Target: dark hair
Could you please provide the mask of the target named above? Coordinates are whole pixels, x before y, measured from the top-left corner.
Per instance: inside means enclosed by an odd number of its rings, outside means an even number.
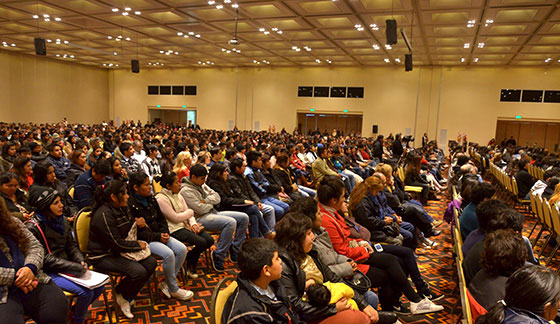
[[[282,166],[289,161],[289,156],[286,154],[280,154],[277,156],[276,163],[277,165]]]
[[[139,171],[129,175],[129,181],[128,186],[129,184],[129,192],[131,193],[135,193],[134,186],[141,186],[149,177],[147,174],[141,171]]]
[[[227,159],[228,160],[237,153],[237,150],[233,149],[228,149],[226,150],[225,159]]]
[[[236,157],[231,160],[229,166],[231,171],[234,172],[235,172],[236,168],[240,168],[243,166],[243,162],[244,162],[242,158]]]
[[[225,165],[221,163],[217,163],[213,164],[209,171],[209,173],[208,178],[212,180],[217,180],[215,181],[223,182],[221,178],[222,175],[224,171],[228,170],[227,169]]]
[[[15,173],[11,172],[5,172],[7,173],[0,174],[0,185],[3,185],[10,182],[10,181],[14,179],[18,180],[18,176]]]
[[[98,186],[94,194],[94,198],[92,211],[94,212],[104,204],[112,202],[111,195],[113,194],[119,197],[123,195],[127,192],[126,183],[118,180],[112,180],[102,185]]]
[[[123,142],[119,145],[119,149],[122,155],[123,154],[124,156],[124,152],[128,150],[132,145],[131,143],[127,142]]]
[[[560,298],[560,280],[554,271],[543,266],[531,265],[520,268],[507,279],[506,285],[504,301],[507,307],[514,307],[522,310],[526,310],[543,317],[545,305],[549,303],[555,304]],[[501,324],[504,320],[505,315],[504,312],[506,306],[499,302],[487,311],[488,313],[477,318],[476,324]]]
[[[171,171],[167,172],[164,172],[161,176],[157,177],[156,181],[158,181],[162,187],[168,189],[167,187],[172,185],[176,178],[177,178],[177,174],[175,172]]]
[[[486,199],[490,198],[494,195],[496,191],[494,187],[490,184],[485,182],[480,182],[476,184],[475,184],[472,190],[470,198],[471,198],[470,201],[476,205],[477,205]]]
[[[321,156],[326,150],[327,149],[323,146],[317,148],[317,152],[316,153],[318,157],[322,157]]]
[[[148,155],[155,151],[159,151],[158,150],[157,146],[153,145],[148,145],[146,148],[146,152]]]
[[[487,234],[500,229],[511,229],[517,232],[522,232],[523,228],[524,220],[525,216],[521,213],[514,209],[509,208],[505,210],[502,210],[494,217],[489,220],[485,230]]]
[[[112,170],[113,164],[108,161],[109,160],[103,159],[98,159],[95,163],[92,168],[95,172],[95,173],[100,174],[106,176],[111,176],[112,174]]]
[[[26,164],[30,162],[31,161],[29,158],[21,156],[17,156],[19,157],[16,157],[13,163],[13,167],[16,172],[14,173],[19,173],[22,171]]]
[[[313,223],[316,218],[316,214],[318,210],[318,205],[316,200],[310,197],[306,197],[295,200],[290,207],[289,212],[298,212],[310,218]]]
[[[5,143],[3,147],[2,148],[2,157],[6,158],[8,156],[9,148],[15,146],[17,147],[17,143],[15,141],[12,141]]]
[[[256,151],[251,151],[247,153],[246,157],[248,166],[252,166],[252,163],[262,157],[262,155],[260,152]]]
[[[33,168],[33,180],[34,184],[45,186],[51,186],[47,184],[47,176],[50,166],[54,168],[50,162],[46,160],[42,160],[44,161],[37,162]]]
[[[480,264],[486,273],[491,277],[502,276],[508,277],[514,272],[525,264],[528,254],[527,247],[521,235],[510,229],[501,229],[486,235],[484,241],[484,249],[481,254]]]
[[[476,214],[478,222],[478,226],[482,231],[486,233],[488,225],[491,219],[495,218],[501,211],[508,209],[507,204],[500,200],[496,199],[490,199],[480,203],[476,208]]]
[[[521,170],[525,168],[525,167],[528,163],[528,161],[523,158],[521,159],[517,162],[517,163],[519,170]]]
[[[31,150],[29,146],[27,145],[22,145],[18,150],[17,152],[20,154],[23,153],[31,153]]]
[[[305,239],[306,234],[308,230],[312,229],[312,220],[298,212],[286,214],[275,226],[276,234],[275,241],[280,247],[284,249],[287,254],[299,264],[303,261],[306,255],[303,249],[302,244]]]
[[[325,177],[320,183],[317,193],[318,201],[323,204],[328,205],[331,199],[337,199],[344,193],[345,187],[344,183],[340,179],[336,178],[329,178]]]
[[[52,144],[48,145],[47,149],[49,153],[53,152],[57,146],[61,148],[62,149],[61,145],[57,143],[50,143]]]
[[[220,152],[220,148],[218,147],[214,147],[214,148],[209,151],[209,152],[212,158],[213,157]]]
[[[240,271],[239,277],[249,280],[254,280],[258,279],[264,266],[271,266],[274,257],[274,253],[279,251],[278,245],[273,241],[262,238],[252,238],[247,240],[242,244],[238,253],[238,259],[237,261]]]
[[[313,284],[308,287],[307,292],[308,299],[310,304],[316,307],[323,307],[328,305],[331,299],[331,293],[327,287],[321,284]]]
[[[196,164],[190,168],[190,176],[191,178],[194,176],[199,177],[206,176],[208,173],[206,167],[200,164]]]
[[[76,164],[77,164],[77,161],[81,154],[87,154],[83,151],[78,149],[79,150],[74,150],[71,155],[70,159],[71,163]]]
[[[14,217],[11,214],[8,210],[5,203],[2,198],[0,202],[0,224],[3,224],[0,227],[0,237],[5,238],[9,238],[17,244],[24,254],[28,252],[29,247],[29,243],[24,232],[24,226]]]

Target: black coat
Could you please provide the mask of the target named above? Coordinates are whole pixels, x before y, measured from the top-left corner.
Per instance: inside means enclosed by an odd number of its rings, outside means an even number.
[[[395,157],[399,157],[401,156],[403,152],[403,148],[402,144],[400,140],[394,140],[392,144],[392,148],[393,154]]]
[[[240,197],[234,193],[230,186],[230,181],[225,182],[212,179],[207,182],[207,185],[219,194],[221,200],[219,205],[215,206],[217,210],[221,211],[226,210],[230,210],[235,205],[241,205],[245,204],[245,200],[251,200],[249,199],[240,198]]]
[[[222,314],[222,323],[237,324],[262,324],[266,323],[293,324],[306,323],[299,320],[298,314],[292,310],[292,307],[289,302],[284,287],[280,286],[270,286],[274,292],[277,300],[273,300],[258,293],[249,281],[238,277],[237,281],[238,287],[228,299],[225,304]]]
[[[524,168],[517,173],[516,178],[518,189],[518,197],[520,198],[524,198],[530,190],[536,181],[535,180]]]
[[[320,321],[337,313],[336,304],[329,304],[323,307],[316,307],[301,299],[305,291],[306,274],[300,267],[298,263],[285,252],[281,252],[280,256],[282,260],[282,277],[271,284],[275,287],[284,287],[290,303],[303,320],[308,321]],[[342,282],[343,280],[320,262],[317,255],[317,251],[312,250],[307,254],[312,257],[316,265],[323,275],[325,282]],[[360,310],[368,306],[363,296],[355,292],[354,298]]]
[[[89,258],[92,262],[108,255],[119,255],[120,252],[133,252],[142,250],[140,245],[137,241],[125,240],[135,220],[128,212],[128,208],[117,208],[107,203],[97,209],[93,215],[90,227],[88,247],[88,254]]]
[[[244,176],[233,173],[231,173],[227,181],[228,184],[233,192],[235,196],[241,198],[245,200],[250,200],[256,203],[261,201],[257,194],[254,192],[248,179]]]
[[[160,209],[159,205],[153,196],[148,197],[148,207],[142,205],[134,194],[132,194],[128,201],[129,210],[131,215],[135,218],[143,217],[147,226],[143,228],[138,228],[137,239],[149,242],[155,241],[160,242],[162,233],[169,234],[169,231],[167,221]]]
[[[288,194],[292,193],[293,190],[292,185],[294,183],[294,179],[290,171],[282,168],[275,167],[272,171],[272,173],[278,181],[280,185],[284,188],[284,192]]]
[[[381,214],[380,207],[372,198],[367,195],[362,198],[362,199],[356,206],[352,211],[352,215],[359,224],[367,228],[372,234],[372,235],[376,232],[383,232],[382,230],[385,225],[384,219]]]
[[[42,269],[46,273],[67,273],[80,276],[86,271],[81,263],[86,260],[83,255],[74,239],[71,229],[65,217],[62,217],[64,228],[64,233],[62,234],[47,226],[43,223],[37,217],[33,217],[32,222],[27,223],[28,228],[42,245],[45,252],[44,260]],[[44,233],[47,242],[46,243],[40,231]],[[41,231],[36,227],[40,225]],[[47,243],[51,253],[48,252]]]
[[[377,140],[375,140],[373,144],[373,150],[372,155],[377,158],[381,161],[382,160],[383,148],[383,144],[381,141]]]
[[[85,169],[75,164],[71,164],[69,168],[65,170],[66,174],[66,183],[68,187],[69,187],[73,186],[77,178],[86,171]]]
[[[261,169],[261,173],[268,181],[270,185],[266,188],[267,192],[268,195],[275,196],[282,190],[282,185],[280,184],[280,180],[278,179],[274,173]]]

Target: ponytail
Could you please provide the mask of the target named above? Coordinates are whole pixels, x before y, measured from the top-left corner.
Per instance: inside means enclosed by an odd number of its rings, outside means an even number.
[[[117,180],[112,180],[102,185],[98,186],[94,194],[94,200],[92,209],[93,213],[103,205],[111,202],[111,195],[119,196],[124,194],[127,192],[126,185],[124,182]]]
[[[504,300],[499,300],[496,304],[491,307],[486,314],[479,316],[474,324],[501,324],[503,321],[505,316],[504,315],[506,304]]]

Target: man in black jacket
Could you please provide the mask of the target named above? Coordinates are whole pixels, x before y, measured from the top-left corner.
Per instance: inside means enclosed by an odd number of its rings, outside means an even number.
[[[528,164],[527,160],[522,159],[518,162],[519,170],[515,178],[517,183],[518,189],[518,197],[522,199],[526,199],[526,200],[530,199],[529,194],[530,190],[536,181],[529,173],[527,170],[527,164]]]
[[[222,323],[227,324],[264,323],[297,324],[305,322],[300,321],[298,314],[292,311],[292,307],[288,301],[283,287],[279,285],[273,288],[270,283],[281,278],[282,274],[282,262],[278,255],[278,247],[273,241],[265,239],[249,239],[242,245],[238,255],[238,264],[241,271],[237,280],[237,287],[225,304],[222,315]]]

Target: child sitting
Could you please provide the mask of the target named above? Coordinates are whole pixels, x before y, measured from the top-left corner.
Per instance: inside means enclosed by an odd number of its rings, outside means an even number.
[[[345,298],[350,306],[350,309],[359,310],[356,302],[352,298],[354,297],[354,293],[353,289],[344,283],[337,283],[327,282],[321,285],[314,283],[308,286],[307,290],[307,294],[308,300],[310,304],[316,307],[320,307],[324,306],[328,304],[333,304],[337,303],[341,299]]]

